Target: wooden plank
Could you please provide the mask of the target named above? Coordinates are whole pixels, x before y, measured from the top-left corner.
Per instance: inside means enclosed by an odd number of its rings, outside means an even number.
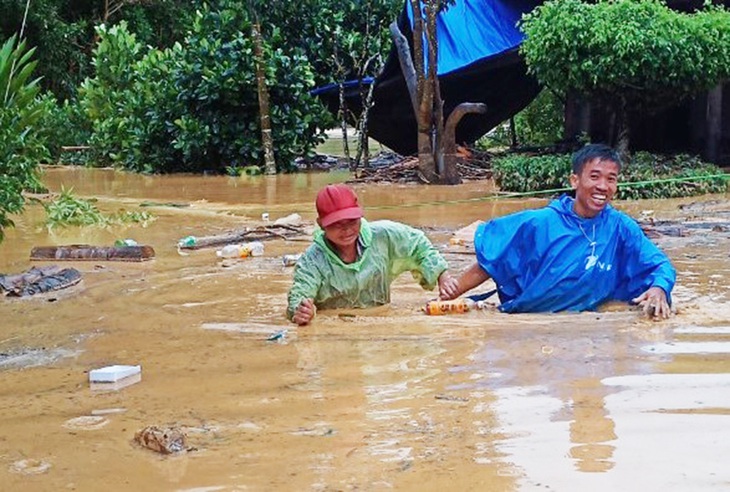
[[[51,246],[34,247],[31,252],[30,260],[80,261],[125,261],[129,262],[144,261],[154,258],[155,254],[154,249],[150,246],[145,245],[135,246],[97,246],[81,244],[77,245]]]

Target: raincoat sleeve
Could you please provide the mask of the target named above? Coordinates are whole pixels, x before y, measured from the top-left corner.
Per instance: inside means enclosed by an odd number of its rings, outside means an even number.
[[[310,298],[314,299],[320,288],[324,280],[323,276],[320,269],[317,264],[311,246],[297,262],[294,269],[293,283],[288,293],[287,319],[291,320],[300,303],[305,299]]]
[[[386,231],[388,235],[391,260],[390,271],[391,279],[406,271],[410,271],[415,279],[425,290],[431,290],[436,286],[439,276],[448,268],[448,264],[440,253],[422,231],[400,223],[388,221],[380,221],[385,223]]]
[[[676,272],[669,259],[651,240],[647,238],[639,226],[632,220],[626,220],[624,224],[624,235],[622,247],[625,260],[621,284],[618,290],[625,300],[633,299],[652,287],[661,287],[667,295],[667,300],[671,305],[671,293],[676,280]]]
[[[477,260],[481,268],[489,274],[497,284],[500,290],[500,295],[508,299],[516,296],[522,291],[524,283],[535,275],[537,251],[541,246],[538,242],[533,224],[533,218],[537,212],[529,211],[514,214],[491,220],[480,225],[475,232],[474,241]]]

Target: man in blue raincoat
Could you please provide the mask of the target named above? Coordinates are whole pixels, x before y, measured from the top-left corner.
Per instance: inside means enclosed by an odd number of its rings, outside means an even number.
[[[493,277],[501,301],[500,310],[507,313],[575,311],[593,310],[606,301],[617,300],[639,304],[647,315],[666,319],[670,314],[671,294],[676,278],[676,272],[666,255],[651,242],[632,218],[614,209],[609,203],[616,192],[621,163],[619,155],[607,145],[589,144],[574,154],[570,181],[575,193],[575,198],[564,195],[541,209],[524,211],[486,222],[476,230],[474,239],[477,261],[458,278],[456,291],[442,298],[453,299]]]
[[[328,185],[318,193],[316,201],[318,230],[314,233],[313,243],[298,261],[295,267],[293,283],[288,294],[287,318],[300,325],[306,325],[314,318],[317,308],[360,308],[382,305],[390,302],[390,286],[394,279],[409,270],[424,289],[432,290],[438,284],[440,296],[452,296],[456,288],[456,280],[448,274],[446,261],[422,231],[401,223],[385,220],[370,222],[363,218],[363,211],[353,190],[345,185]]]

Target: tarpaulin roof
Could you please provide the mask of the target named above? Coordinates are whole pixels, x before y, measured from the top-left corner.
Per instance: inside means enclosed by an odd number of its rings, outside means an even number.
[[[526,74],[526,67],[518,52],[519,46],[524,36],[516,25],[523,13],[531,11],[540,2],[533,0],[459,0],[440,15],[437,21],[438,51],[438,71],[445,118],[462,102],[481,102],[487,105],[487,115],[468,115],[463,118],[456,130],[457,143],[471,143],[525,107],[540,91],[535,80]],[[375,81],[374,104],[370,111],[368,126],[370,136],[400,154],[411,154],[417,151],[417,132],[415,118],[395,47],[393,47],[384,67]],[[334,113],[339,107],[337,85],[333,84],[313,92],[323,100]],[[408,40],[412,42],[410,1],[406,0],[403,11],[398,21],[400,30]],[[348,108],[357,111],[361,106],[357,83],[348,82],[345,89]]]

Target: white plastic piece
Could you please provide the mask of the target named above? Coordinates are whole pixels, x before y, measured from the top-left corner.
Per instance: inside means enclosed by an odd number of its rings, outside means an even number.
[[[113,383],[125,378],[139,374],[141,374],[141,366],[139,365],[134,366],[124,365],[113,365],[89,371],[89,380],[93,383]]]

